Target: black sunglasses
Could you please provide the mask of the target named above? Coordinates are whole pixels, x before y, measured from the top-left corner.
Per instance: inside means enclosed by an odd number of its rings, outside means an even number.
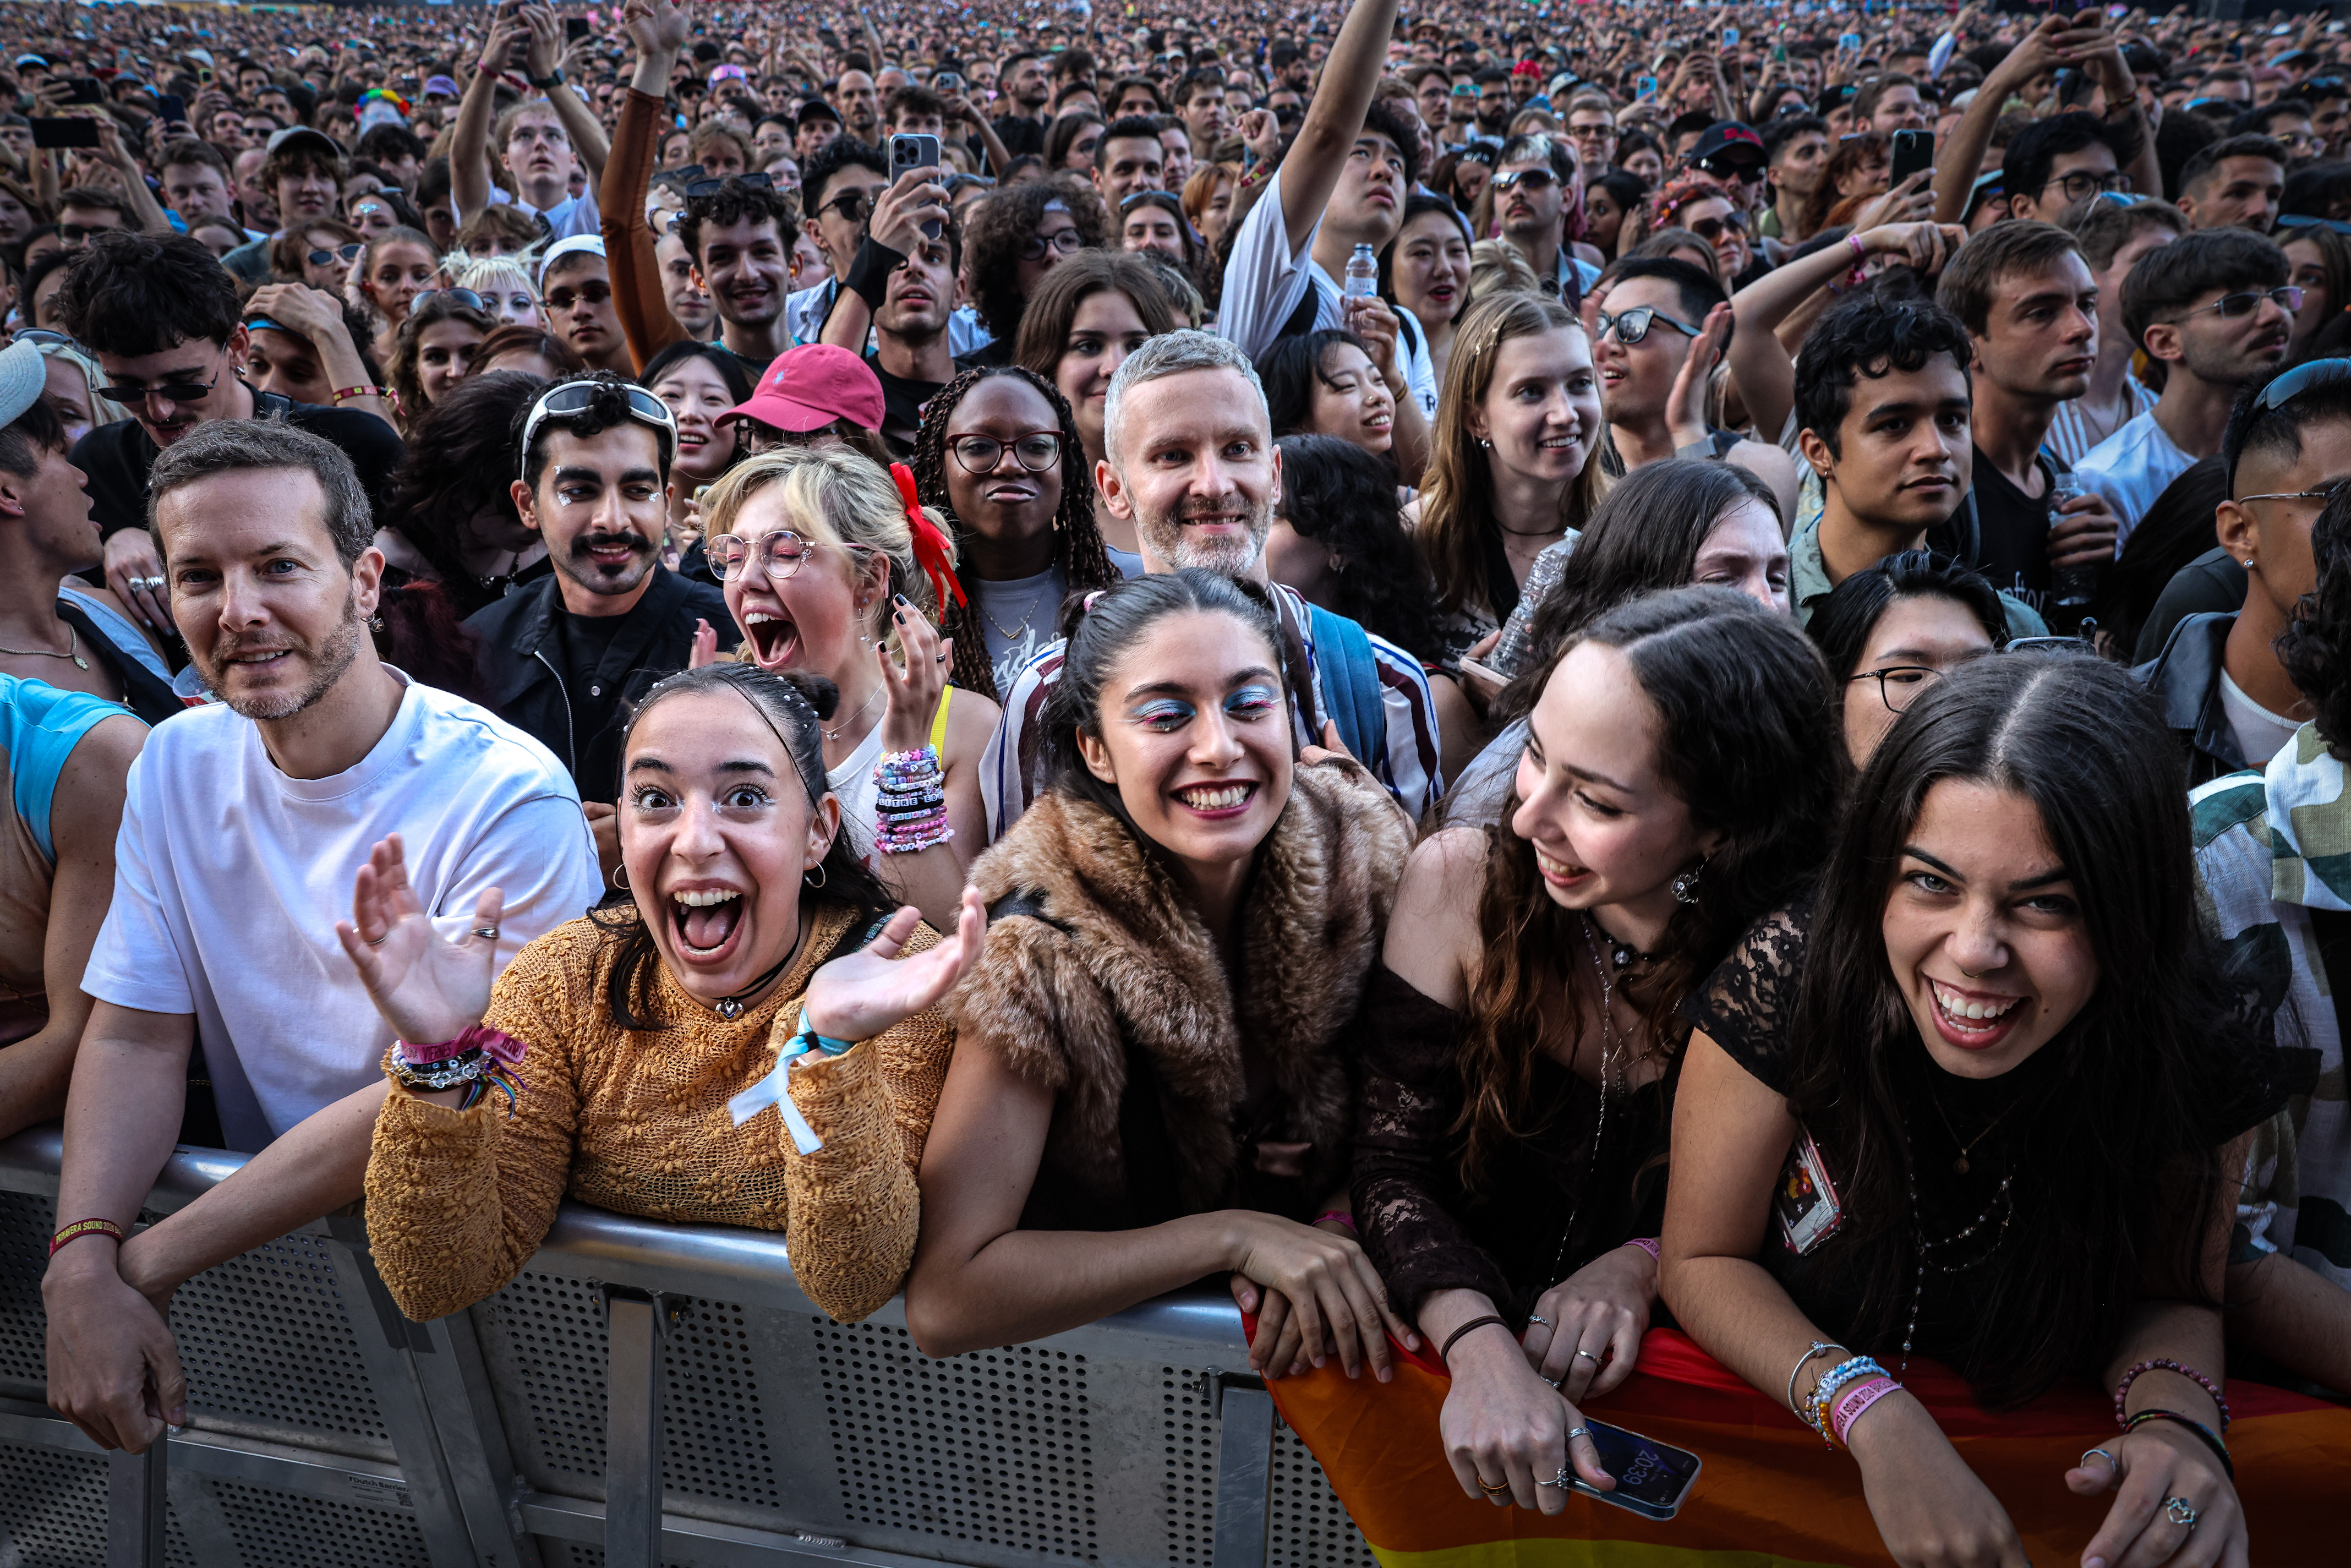
[[[851,191],[819,205],[815,210],[819,214],[829,210],[837,212],[846,223],[855,224],[865,222],[870,210],[871,202],[867,193],[861,191]]]
[[[212,381],[205,383],[167,382],[151,387],[110,385],[96,389],[99,395],[125,405],[143,406],[148,399],[159,397],[175,404],[190,404],[201,402],[211,394],[227,366],[225,352],[220,369],[216,371]]]
[[[1497,193],[1506,193],[1523,185],[1531,193],[1540,193],[1552,188],[1557,183],[1557,176],[1549,169],[1532,168],[1495,175],[1490,183]]]

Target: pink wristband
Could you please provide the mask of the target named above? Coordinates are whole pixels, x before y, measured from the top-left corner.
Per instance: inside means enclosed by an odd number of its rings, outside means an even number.
[[[1658,1239],[1647,1238],[1637,1238],[1628,1241],[1623,1245],[1639,1249],[1646,1252],[1654,1261],[1662,1261]]]
[[[1849,1448],[1849,1431],[1860,1416],[1881,1398],[1898,1390],[1902,1386],[1890,1377],[1880,1375],[1864,1380],[1840,1396],[1832,1414],[1832,1427],[1837,1441]]]
[[[1313,1223],[1319,1225],[1326,1221],[1335,1220],[1344,1225],[1352,1231],[1357,1228],[1350,1213],[1333,1210],[1325,1212],[1318,1216]]]
[[[446,1061],[475,1048],[484,1049],[494,1058],[509,1062],[520,1061],[524,1049],[510,1037],[476,1021],[450,1040],[432,1043],[399,1041],[401,1057],[412,1066],[422,1067]]]

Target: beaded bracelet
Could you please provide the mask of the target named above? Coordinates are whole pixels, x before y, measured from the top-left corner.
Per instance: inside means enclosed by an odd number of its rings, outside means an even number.
[[[1825,1445],[1834,1448],[1829,1412],[1839,1390],[1863,1378],[1886,1375],[1883,1368],[1871,1357],[1853,1357],[1831,1369],[1816,1384],[1809,1400],[1812,1409],[1811,1426],[1823,1437]]]
[[[2231,1479],[2234,1479],[2233,1463],[2223,1439],[2206,1426],[2180,1413],[2153,1408],[2134,1415],[2125,1426],[2125,1436],[2134,1432],[2142,1425],[2158,1421],[2174,1423],[2189,1429],[2210,1449]]]
[[[2226,1432],[2231,1420],[2228,1404],[2220,1388],[2203,1374],[2169,1358],[2151,1358],[2137,1363],[2126,1370],[2116,1388],[2114,1398],[2115,1415],[2118,1428],[2129,1430],[2125,1406],[2127,1391],[2141,1374],[2155,1370],[2168,1371],[2187,1378],[2201,1386],[2212,1398],[2218,1409],[2221,1431]]]
[[[332,391],[331,399],[337,406],[348,399],[361,397],[383,397],[390,390],[381,386],[363,384]]]
[[[947,824],[945,811],[942,808],[929,823],[909,824],[904,827],[886,824],[877,830],[875,843],[877,850],[885,854],[901,854],[919,852],[953,839],[955,831]]]

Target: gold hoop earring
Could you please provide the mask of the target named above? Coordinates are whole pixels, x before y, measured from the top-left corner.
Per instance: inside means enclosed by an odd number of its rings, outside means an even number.
[[[611,880],[612,885],[618,890],[625,892],[632,891],[628,882],[625,863],[615,868]]]

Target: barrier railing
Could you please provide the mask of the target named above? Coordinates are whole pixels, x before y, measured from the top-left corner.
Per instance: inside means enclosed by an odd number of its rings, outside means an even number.
[[[38,1289],[54,1215],[59,1134],[47,1127],[0,1143],[0,1562],[116,1568],[650,1568],[657,1563],[723,1565],[954,1563],[984,1568],[1089,1562],[1111,1568],[1373,1568],[1373,1559],[1314,1463],[1249,1376],[1236,1314],[1221,1292],[1180,1293],[1050,1339],[935,1362],[914,1349],[896,1303],[855,1326],[833,1323],[795,1287],[780,1236],[730,1228],[660,1226],[567,1204],[541,1251],[504,1291],[467,1312],[420,1325],[399,1314],[369,1260],[360,1220],[331,1217],[208,1271],[183,1287],[171,1317],[190,1384],[190,1426],[145,1459],[106,1454],[44,1406],[45,1321]],[[154,1216],[179,1207],[238,1167],[240,1155],[180,1149],[149,1202]]]

